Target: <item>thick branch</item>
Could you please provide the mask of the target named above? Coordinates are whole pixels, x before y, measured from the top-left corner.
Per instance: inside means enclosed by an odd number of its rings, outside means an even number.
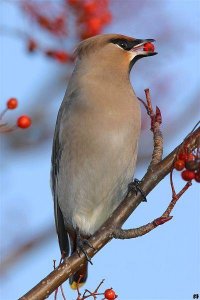
[[[123,224],[142,201],[144,197],[139,193],[136,195],[128,195],[110,217],[104,224],[89,240],[89,241],[93,246],[96,250],[89,247],[85,248],[89,256],[92,257],[111,240],[113,228],[120,228]],[[78,270],[85,260],[84,254],[79,257],[77,253],[75,253],[68,258],[46,277],[31,290],[26,294],[19,299],[23,300],[33,300],[37,299],[38,300],[46,298],[59,286],[71,276],[75,272]],[[171,171],[173,164],[175,158],[178,150],[181,145],[180,145],[169,154],[166,158],[159,163],[148,170],[143,179],[141,185],[142,189],[146,195],[150,193],[153,188]],[[198,128],[183,142],[189,142],[191,145],[195,144],[197,135],[200,135],[200,128]]]

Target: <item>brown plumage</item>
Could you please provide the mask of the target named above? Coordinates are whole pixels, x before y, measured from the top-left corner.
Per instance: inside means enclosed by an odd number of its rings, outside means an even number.
[[[77,250],[77,236],[87,238],[97,230],[106,220],[123,199],[127,192],[128,185],[132,180],[137,157],[138,142],[140,131],[140,106],[130,83],[129,74],[131,67],[138,58],[156,54],[152,52],[143,52],[142,45],[148,40],[140,40],[116,34],[107,34],[93,37],[80,43],[76,50],[77,59],[74,71],[69,81],[67,90],[58,115],[55,131],[52,156],[52,188],[54,200],[56,226],[62,255],[67,256]],[[83,267],[69,279],[72,289],[76,287],[80,274],[84,275],[80,283],[86,282],[87,274],[87,262]]]

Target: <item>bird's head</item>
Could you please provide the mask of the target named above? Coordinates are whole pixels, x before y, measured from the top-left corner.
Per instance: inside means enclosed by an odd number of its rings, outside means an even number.
[[[101,65],[105,67],[105,65],[111,66],[126,67],[130,72],[130,70],[136,61],[143,57],[153,56],[157,54],[154,50],[154,46],[152,43],[156,41],[152,39],[139,39],[117,34],[101,34],[85,40],[81,42],[76,50],[77,57],[81,60],[85,59],[91,61],[97,65],[97,64]]]

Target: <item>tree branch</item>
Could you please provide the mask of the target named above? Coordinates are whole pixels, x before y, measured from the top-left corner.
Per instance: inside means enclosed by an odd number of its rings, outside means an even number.
[[[86,246],[85,249],[90,257],[92,257],[112,239],[113,228],[120,228],[123,224],[142,201],[144,197],[139,193],[136,195],[128,195],[121,203],[109,218],[103,225],[89,240],[91,244],[96,250]],[[73,273],[77,271],[84,262],[86,257],[82,254],[80,256],[75,252],[62,263],[53,271],[49,275],[43,279],[39,283],[23,296],[19,300],[38,300],[46,298],[59,286],[70,277]],[[149,169],[143,178],[141,185],[141,188],[147,196],[153,189],[165,176],[169,174],[173,166],[174,160],[182,144],[181,144],[171,152],[167,157],[157,164]],[[192,148],[195,145],[197,136],[200,136],[200,126],[183,141],[189,143]]]
[[[163,224],[169,221],[174,217],[169,215],[180,198],[187,190],[192,184],[191,182],[187,182],[180,192],[177,195],[173,190],[172,194],[173,196],[167,208],[164,212],[161,217],[158,218],[147,224],[137,228],[131,229],[125,229],[117,228],[113,230],[112,237],[118,239],[129,239],[138,237],[147,234],[158,226]]]

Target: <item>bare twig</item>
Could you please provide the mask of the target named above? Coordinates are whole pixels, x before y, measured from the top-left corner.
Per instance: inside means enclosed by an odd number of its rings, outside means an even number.
[[[162,215],[162,217],[169,217],[170,214],[177,202],[180,198],[187,190],[192,184],[191,182],[187,182],[185,185],[177,195],[175,192],[175,195],[174,193],[171,201],[166,210]]]
[[[79,290],[80,284],[80,282],[83,276],[84,275],[80,275],[77,283],[77,291],[78,295],[77,300],[81,300],[81,299],[80,296],[81,298],[80,288]]]
[[[148,168],[149,169],[161,161],[163,153],[163,138],[162,133],[160,129],[160,126],[162,122],[162,118],[160,110],[157,106],[156,108],[156,112],[154,112],[152,105],[149,89],[145,89],[146,101],[146,102],[140,98],[137,99],[144,105],[148,115],[150,116],[151,122],[151,130],[153,133],[153,137],[154,145],[153,149],[152,158]]]
[[[57,300],[57,297],[59,288],[57,288],[54,293],[54,300]],[[53,260],[53,267],[55,271],[56,265],[56,260]]]
[[[57,297],[59,289],[60,288],[63,299],[66,300],[66,299],[62,285],[62,283],[55,291],[54,296],[54,300],[57,300]],[[56,260],[53,260],[53,267],[55,271],[56,265]],[[61,257],[59,265],[60,263],[61,265],[62,259]]]
[[[155,113],[153,109],[149,89],[145,89],[145,92],[148,109],[148,112],[150,112],[151,124],[151,130],[153,133],[153,138],[154,144],[152,156],[152,159],[150,163],[149,168],[150,168],[158,163],[162,160],[163,148],[163,138],[162,133],[160,129],[160,126],[162,122],[162,118],[160,110],[157,106],[156,108],[156,112]]]
[[[112,236],[113,238],[118,239],[130,239],[142,236],[148,233],[154,229],[158,226],[163,224],[172,219],[172,217],[167,218],[162,218],[160,217],[145,225],[141,226],[137,228],[131,229],[124,229],[118,228],[113,231]]]
[[[192,184],[191,182],[188,182],[177,195],[175,192],[172,192],[172,199],[164,213],[158,218],[147,224],[137,228],[133,229],[123,229],[119,228],[114,230],[112,234],[112,237],[119,239],[129,239],[138,237],[147,234],[158,226],[163,224],[169,221],[173,218],[170,214],[175,206],[177,202],[183,194]]]
[[[63,299],[66,300],[66,299],[64,292],[63,287],[64,286],[60,285],[60,288]]]
[[[173,180],[172,176],[173,178],[173,168],[170,173],[170,182],[172,193],[172,197],[175,197],[176,194],[174,185]]]
[[[0,113],[0,120],[1,120],[7,111],[8,110],[7,107]]]
[[[147,104],[149,111],[150,117],[153,118],[154,114],[154,113],[151,100],[150,96],[150,92],[149,89],[145,89],[145,92]]]
[[[79,290],[79,289],[78,285],[79,286],[77,283],[77,288],[78,296],[76,300],[84,300],[88,298],[93,297],[94,300],[96,299],[98,295],[103,295],[103,293],[98,293],[99,288],[100,288],[104,281],[104,278],[93,292],[92,292],[86,289],[85,290],[82,296]],[[78,281],[78,283],[79,283],[82,277],[81,275]],[[87,294],[88,292],[88,296]]]
[[[0,125],[0,133],[6,133],[14,131],[17,127],[15,125],[13,126],[9,126],[5,123],[1,124]]]

